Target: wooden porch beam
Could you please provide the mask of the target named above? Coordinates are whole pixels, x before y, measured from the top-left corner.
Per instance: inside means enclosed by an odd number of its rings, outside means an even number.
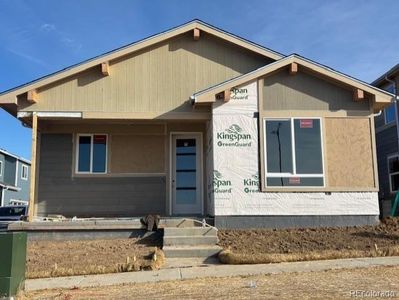
[[[36,90],[31,90],[27,92],[27,101],[31,103],[36,103],[38,100],[38,95]]]
[[[193,38],[196,42],[197,41],[200,39],[200,29],[196,28],[194,28],[193,33]]]
[[[30,181],[29,205],[28,216],[28,222],[32,222],[35,215],[36,201],[36,183],[37,179],[36,176],[37,148],[37,144],[38,146],[37,139],[38,120],[37,113],[33,111],[32,118],[32,143],[31,158]]]
[[[103,75],[105,76],[109,76],[109,62],[103,62],[101,65],[101,70]]]
[[[231,95],[230,89],[228,89],[224,91],[224,102],[228,102],[230,99],[230,93]]]
[[[292,75],[296,75],[298,71],[298,64],[296,63],[291,63],[289,67],[289,74]]]
[[[360,89],[356,89],[354,92],[353,99],[355,101],[361,101],[365,99],[364,92],[364,91]]]

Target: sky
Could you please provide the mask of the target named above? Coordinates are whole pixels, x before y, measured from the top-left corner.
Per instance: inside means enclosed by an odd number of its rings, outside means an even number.
[[[296,53],[367,82],[371,82],[399,62],[399,43],[398,32],[399,0],[332,0],[328,1],[314,0],[247,1],[225,0],[204,0],[200,1],[184,0],[153,0],[149,1],[119,0],[0,0],[0,92],[124,45],[168,29],[194,19],[198,19],[272,49],[286,55]],[[0,147],[25,158],[30,158],[31,130],[22,126],[17,119],[0,109]]]

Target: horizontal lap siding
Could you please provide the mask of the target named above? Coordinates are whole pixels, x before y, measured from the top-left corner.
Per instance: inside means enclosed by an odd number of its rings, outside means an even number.
[[[165,176],[147,177],[72,177],[72,134],[42,134],[41,141],[40,166],[38,204],[38,215],[57,214],[62,214],[66,216],[95,217],[130,216],[138,216],[153,213],[165,215]]]
[[[128,55],[110,61],[110,76],[103,76],[99,66],[92,68],[54,83],[38,89],[39,101],[33,104],[23,100],[19,101],[19,110],[34,111],[72,111],[95,112],[133,112],[137,113],[150,112],[161,114],[168,112],[193,112],[190,97],[195,92],[256,69],[271,62],[271,60],[203,32],[199,41],[194,41],[190,32],[159,43]]]
[[[390,193],[389,181],[387,161],[387,156],[396,153],[398,148],[396,126],[386,128],[381,131],[376,133],[377,150],[378,162],[379,180],[380,190],[380,197],[385,198],[391,198],[395,195]]]

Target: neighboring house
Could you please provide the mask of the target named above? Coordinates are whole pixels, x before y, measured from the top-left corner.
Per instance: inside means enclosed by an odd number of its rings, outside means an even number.
[[[384,109],[380,115],[375,117],[375,124],[378,162],[380,190],[379,194],[383,216],[389,215],[391,210],[391,202],[395,196],[399,186],[399,177],[398,132],[397,121],[398,112],[396,103],[392,103],[391,105]],[[392,93],[398,92],[399,82],[399,64],[398,64],[381,76],[371,84]]]
[[[30,161],[27,160],[12,154],[4,150],[0,149],[0,200],[1,198],[0,206],[15,205],[19,205],[28,204],[29,198],[30,176]]]
[[[114,217],[159,214],[163,216],[212,216],[219,227],[307,226],[372,224],[378,222],[378,182],[373,114],[386,107],[392,100],[392,94],[297,55],[286,56],[196,20],[7,91],[0,94],[0,106],[32,128],[32,166],[35,178],[31,213],[41,216],[52,214],[87,217]]]

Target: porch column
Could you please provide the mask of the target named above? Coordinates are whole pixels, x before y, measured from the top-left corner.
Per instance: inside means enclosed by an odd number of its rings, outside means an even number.
[[[37,113],[33,111],[32,116],[32,144],[31,161],[30,184],[29,204],[28,221],[32,223],[34,217],[36,213],[37,184],[36,184],[38,179],[36,169],[37,171],[38,143],[38,120]]]

